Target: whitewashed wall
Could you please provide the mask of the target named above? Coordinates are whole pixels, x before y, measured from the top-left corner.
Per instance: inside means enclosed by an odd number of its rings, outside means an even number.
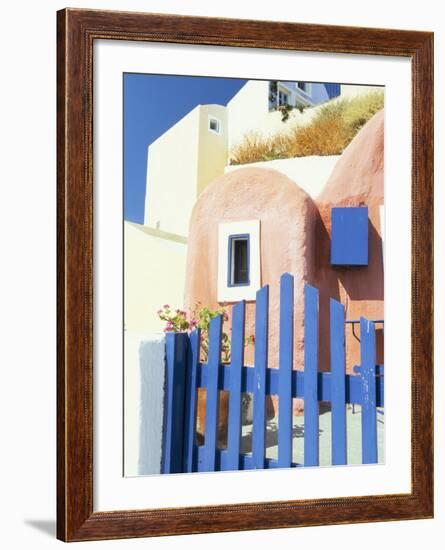
[[[160,474],[161,470],[162,448],[162,437],[164,406],[165,358],[165,335],[161,333],[144,334],[125,331],[124,342],[124,475],[129,477],[141,475]]]
[[[250,80],[241,89],[227,104],[229,128],[228,139],[229,149],[236,143],[242,139],[243,135],[252,130],[258,128],[259,124],[269,114],[269,105],[268,101],[269,91],[269,81],[258,81]]]
[[[227,166],[225,171],[228,172],[241,168],[250,167],[269,168],[274,169],[283,173],[293,180],[313,198],[316,198],[323,188],[332,172],[333,169],[340,156],[310,156],[306,157],[301,157],[286,159],[281,159],[269,161],[246,164],[238,166]]]

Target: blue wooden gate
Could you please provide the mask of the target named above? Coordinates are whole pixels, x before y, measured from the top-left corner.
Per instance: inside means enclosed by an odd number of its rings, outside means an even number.
[[[279,368],[267,368],[268,344],[269,287],[265,286],[258,291],[256,297],[254,367],[244,365],[245,318],[245,301],[237,302],[232,311],[231,364],[221,364],[222,315],[216,317],[210,322],[208,360],[206,364],[200,362],[200,331],[196,330],[189,335],[168,333],[166,337],[166,390],[162,473],[167,473],[319,466],[319,401],[331,402],[332,426],[332,465],[347,464],[346,404],[361,404],[362,438],[362,463],[377,463],[377,408],[384,405],[383,366],[376,365],[376,342],[374,322],[360,318],[361,363],[354,376],[345,373],[345,307],[336,300],[330,299],[330,346],[331,372],[318,372],[318,290],[307,284],[304,289],[304,371],[293,370],[294,279],[288,272],[280,278],[280,321]],[[266,459],[266,399],[268,395],[279,395],[278,459]],[[304,465],[292,462],[292,398],[304,398]],[[240,451],[242,420],[242,392],[250,392],[253,397],[252,453],[245,454]],[[218,421],[220,390],[229,391],[227,449],[218,449]],[[203,446],[198,446],[196,440],[197,388],[206,388],[205,438]]]

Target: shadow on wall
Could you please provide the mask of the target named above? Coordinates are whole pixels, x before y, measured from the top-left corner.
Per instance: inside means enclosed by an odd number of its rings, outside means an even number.
[[[52,538],[55,538],[56,534],[56,521],[47,519],[48,520],[42,519],[25,519],[24,521],[25,525],[27,525],[47,535]]]
[[[330,298],[345,304],[346,320],[358,320],[361,315],[372,320],[383,319],[383,306],[384,294],[382,240],[373,222],[373,218],[377,215],[375,207],[370,212],[370,217],[368,223],[368,266],[346,267],[333,267],[330,262],[331,238],[329,229],[326,225],[330,222],[329,209],[325,209],[323,216],[318,214],[316,224],[316,239],[314,264],[315,268],[315,281],[308,281],[319,289],[319,367],[321,371],[330,371]],[[352,325],[347,325],[345,331],[347,372],[352,372],[353,367],[360,364],[359,326],[355,326],[353,334]],[[377,325],[376,329],[377,347],[377,360],[383,364],[383,330],[381,325]]]
[[[323,222],[321,215],[318,212],[316,222],[314,250],[315,280],[308,282],[319,289],[319,334],[318,338],[319,356],[319,370],[326,371],[330,370],[330,298],[341,301],[338,274],[332,268],[330,261],[331,238],[327,228]]]
[[[161,473],[162,440],[164,405],[165,370],[164,366],[165,356],[165,335],[153,335],[149,341],[142,342],[139,349],[140,387],[139,420],[139,442],[138,471],[139,475],[157,474]]]
[[[370,218],[368,224],[368,265],[363,267],[354,267],[338,270],[338,278],[341,284],[344,288],[348,296],[351,300],[364,301],[384,301],[383,270],[382,240]]]

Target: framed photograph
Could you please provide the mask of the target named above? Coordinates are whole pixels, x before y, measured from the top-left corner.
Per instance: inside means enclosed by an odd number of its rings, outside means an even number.
[[[70,9],[58,13],[58,539],[74,541],[426,518],[433,517],[433,33],[424,32]]]

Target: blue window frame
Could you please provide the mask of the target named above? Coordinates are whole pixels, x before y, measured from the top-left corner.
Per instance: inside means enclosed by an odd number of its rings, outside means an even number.
[[[249,234],[239,234],[237,235],[230,235],[228,243],[228,287],[241,286],[250,286],[250,238]]]

